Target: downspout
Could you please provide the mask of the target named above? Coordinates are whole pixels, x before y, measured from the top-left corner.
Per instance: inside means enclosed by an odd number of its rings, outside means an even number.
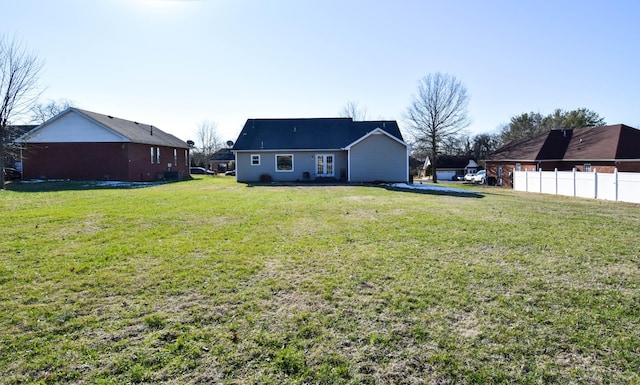
[[[351,183],[351,161],[351,150],[349,147],[347,150],[348,157],[347,176],[347,182]]]
[[[407,172],[406,177],[406,181],[408,184],[411,179],[410,176],[411,169],[410,171],[410,152],[411,150],[410,145],[407,145],[406,148],[406,168]]]

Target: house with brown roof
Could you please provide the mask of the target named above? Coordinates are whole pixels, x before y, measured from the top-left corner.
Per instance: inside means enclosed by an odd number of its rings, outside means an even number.
[[[71,107],[28,132],[15,141],[22,147],[22,163],[23,179],[113,180],[118,181],[152,181],[164,178],[180,178],[189,176],[189,147],[186,142],[151,125],[100,114]]]
[[[601,173],[613,173],[615,169],[621,172],[640,172],[640,130],[621,124],[608,126],[553,130],[530,139],[512,142],[495,151],[486,162],[487,176],[496,178],[497,185],[512,187],[513,183],[512,176],[514,171],[536,171],[540,170],[549,171],[570,171],[574,169],[583,172],[590,172],[596,170]]]

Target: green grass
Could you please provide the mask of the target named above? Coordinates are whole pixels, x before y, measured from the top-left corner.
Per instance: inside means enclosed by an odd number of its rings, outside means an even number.
[[[483,197],[432,195],[363,186],[247,186],[227,177],[208,178],[136,188],[109,188],[69,182],[34,184],[8,183],[0,198],[0,384],[224,383],[229,384],[416,384],[557,383],[640,384],[640,205],[517,193],[501,189],[474,187]]]

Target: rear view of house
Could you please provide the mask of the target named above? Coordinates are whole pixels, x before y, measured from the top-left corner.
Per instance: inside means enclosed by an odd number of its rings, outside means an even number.
[[[189,148],[187,143],[153,126],[74,108],[70,108],[15,140],[22,150],[23,179],[113,180],[124,181],[151,181],[166,177],[179,178],[189,175]]]
[[[233,148],[236,158],[236,177],[239,182],[256,182],[262,180],[285,181],[333,181],[356,182],[407,182],[409,173],[409,147],[403,140],[396,121],[354,121],[350,118],[315,118],[313,119],[249,119],[244,126]]]

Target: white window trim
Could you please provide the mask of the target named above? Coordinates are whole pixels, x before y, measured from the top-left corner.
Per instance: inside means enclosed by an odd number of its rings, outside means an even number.
[[[275,172],[294,172],[294,154],[288,153],[289,154],[284,153],[282,154],[275,154]],[[281,156],[290,156],[291,158],[291,170],[279,170],[278,167],[278,157]]]
[[[583,171],[586,172],[591,172],[592,166],[590,163],[585,163],[583,166]]]
[[[259,154],[251,154],[250,157],[250,164],[253,166],[260,166],[261,164],[261,155]],[[257,164],[253,162],[254,157],[257,157]]]
[[[154,164],[155,158],[155,153],[154,148],[152,145],[150,149],[151,151],[151,164]]]

